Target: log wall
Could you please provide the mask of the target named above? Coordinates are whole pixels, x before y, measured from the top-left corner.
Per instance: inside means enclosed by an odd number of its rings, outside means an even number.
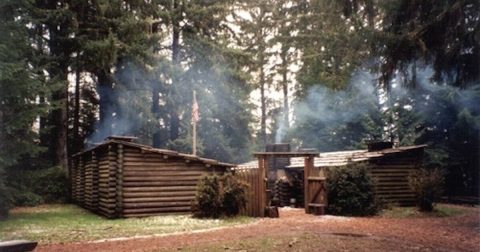
[[[197,183],[203,176],[215,173],[222,174],[227,170],[225,166],[207,165],[198,161],[186,159],[180,156],[166,155],[146,151],[140,148],[116,143],[101,146],[73,157],[71,171],[71,184],[72,198],[76,203],[85,208],[109,218],[126,217],[139,217],[173,213],[191,213],[191,204],[195,197]]]
[[[423,150],[418,150],[405,153],[400,153],[393,155],[387,155],[379,159],[373,160],[370,163],[371,174],[374,180],[376,189],[376,195],[386,202],[405,206],[411,206],[415,204],[415,194],[410,188],[408,182],[408,177],[412,171],[419,169],[422,164]]]
[[[373,158],[367,161],[370,173],[374,181],[376,196],[385,203],[390,204],[394,204],[402,206],[414,206],[416,201],[414,192],[410,188],[408,182],[408,178],[411,172],[421,167],[423,158],[423,149],[418,149],[407,152],[387,154],[385,156],[378,158]],[[329,169],[336,169],[333,167],[323,167],[327,174]]]

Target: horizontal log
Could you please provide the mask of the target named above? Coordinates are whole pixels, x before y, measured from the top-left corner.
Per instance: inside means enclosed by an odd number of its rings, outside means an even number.
[[[400,178],[409,180],[408,179],[408,175],[406,175],[406,174],[402,176],[403,175],[384,174],[380,174],[382,175],[372,175],[372,177],[381,179],[382,178]]]
[[[410,196],[397,196],[399,197],[388,196],[384,195],[386,196],[378,196],[381,198],[386,201],[415,201],[415,198]]]
[[[392,176],[407,177],[411,174],[407,172],[373,172],[371,173],[370,174],[370,175],[375,176]]]
[[[113,186],[109,187],[100,187],[99,186],[98,191],[105,194],[107,193],[110,193],[115,191],[115,187]]]
[[[198,182],[199,181],[195,181],[191,180],[193,181],[134,181],[132,182],[124,181],[123,186],[125,188],[130,187],[157,186],[196,186]]]
[[[205,176],[209,174],[205,172],[205,173],[193,171],[131,171],[127,170],[122,174],[126,177],[130,177],[129,176],[133,177],[138,176],[175,176],[173,177],[182,176]]]
[[[123,206],[125,209],[130,208],[141,208],[158,207],[185,206],[190,206],[190,202],[154,202],[134,203],[129,203],[125,202],[123,205]]]
[[[179,212],[190,212],[191,210],[191,206],[178,206],[176,207],[165,207],[147,208],[129,209],[125,209],[123,210],[124,216],[127,216],[127,214],[142,213],[160,213]]]
[[[411,190],[411,189],[408,184],[409,183],[404,183],[406,184],[398,185],[375,185],[376,189],[380,189],[387,190],[394,189],[392,190],[398,189]]]
[[[400,186],[407,185],[408,187],[408,183],[407,181],[395,182],[378,182],[377,180],[374,184],[378,186],[397,186],[402,185]]]
[[[153,168],[153,167],[148,168],[142,167],[144,168],[133,168],[126,166],[124,168],[124,172],[132,173],[157,172],[175,173],[182,172],[188,172],[200,174],[203,176],[212,174],[213,173],[205,168],[199,169],[191,169],[183,167],[176,168],[160,167]]]
[[[99,200],[100,203],[111,204],[115,204],[116,200],[115,198],[106,198],[100,197]]]
[[[415,167],[417,167],[419,162],[415,159],[400,159],[394,158],[396,159],[388,160],[384,160],[377,162],[375,162],[376,165],[381,166],[400,166],[408,164],[410,164]]]
[[[183,202],[185,201],[190,202],[194,200],[196,198],[193,196],[173,196],[169,197],[138,197],[130,198],[124,197],[123,202],[124,204],[129,203],[158,203],[162,202],[175,203]]]
[[[125,158],[134,159],[156,160],[164,162],[177,162],[182,161],[186,158],[169,154],[153,153],[147,153],[141,154],[139,153],[125,152],[124,156]]]
[[[135,192],[162,191],[191,191],[196,190],[197,185],[197,181],[141,181],[137,182],[123,182],[123,192],[133,192],[129,189],[135,190]],[[181,189],[167,189],[170,187],[186,187]],[[187,187],[191,187],[196,189],[188,189]],[[165,190],[162,188],[166,188]]]
[[[385,182],[396,181],[400,182],[400,181],[404,182],[408,184],[408,178],[404,177],[377,177],[373,179],[378,182]]]
[[[99,192],[106,193],[113,192],[117,189],[113,186],[109,187],[99,187],[98,190]]]
[[[102,171],[98,173],[98,177],[105,178],[105,177],[114,176],[115,174],[115,172],[114,171],[110,171],[106,170],[108,171]]]
[[[205,167],[203,165],[195,164],[190,165],[182,161],[183,162],[169,162],[171,163],[165,162],[156,161],[142,160],[138,160],[134,161],[128,160],[124,160],[124,164],[128,164],[128,166],[137,167],[144,167],[142,166],[149,167],[154,167],[158,166],[167,167],[176,167],[197,168],[201,168]]]
[[[402,193],[408,193],[413,194],[414,192],[408,189],[382,189],[384,190],[380,189],[381,190],[377,189],[376,188],[376,193],[379,194],[397,193],[401,192]]]
[[[98,208],[100,211],[101,212],[111,215],[109,214],[114,214],[115,212],[116,211],[112,208],[106,208],[101,206]]]
[[[98,209],[103,209],[102,211],[108,212],[107,209],[110,209],[110,211],[114,211],[116,207],[116,205],[112,205],[110,204],[108,205],[104,204],[99,204]]]
[[[179,192],[133,192],[135,193],[127,192],[123,192],[123,197],[126,198],[136,198],[155,197],[160,197],[165,196],[169,197],[184,196],[195,196],[196,192],[197,191],[183,191]]]
[[[378,196],[399,197],[403,196],[410,197],[415,197],[415,194],[411,192],[386,192],[380,193],[381,192],[377,193]]]
[[[199,176],[186,176],[179,178],[175,178],[171,176],[134,176],[136,177],[130,176],[124,176],[124,180],[125,182],[142,181],[173,181],[171,180],[180,181],[197,181],[201,179],[203,177]]]
[[[180,191],[195,191],[197,187],[195,186],[168,186],[160,187],[156,186],[158,187],[125,187],[124,189],[124,193],[131,192],[161,192]]]
[[[123,214],[123,217],[130,218],[138,218],[154,216],[165,215],[185,214],[189,214],[191,213],[190,210],[186,210],[184,211],[175,211],[151,213],[147,213],[129,214]]]

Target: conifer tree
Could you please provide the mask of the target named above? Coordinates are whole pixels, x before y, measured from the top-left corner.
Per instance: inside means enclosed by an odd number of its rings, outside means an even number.
[[[38,137],[34,129],[34,123],[38,116],[45,115],[47,109],[37,102],[37,96],[42,95],[49,95],[37,73],[37,65],[33,64],[32,58],[34,51],[30,44],[27,27],[28,19],[26,12],[27,1],[4,1],[0,6],[0,33],[3,37],[0,41],[0,202],[0,218],[6,215],[12,204],[8,189],[5,184],[5,169],[11,169],[25,158],[36,156],[43,149],[35,143]]]
[[[273,83],[271,71],[269,69],[269,61],[272,53],[269,42],[272,38],[273,25],[272,18],[272,12],[274,9],[274,1],[254,1],[246,0],[239,3],[241,14],[236,16],[236,22],[241,30],[240,36],[241,40],[241,46],[250,55],[251,61],[248,67],[253,74],[253,84],[260,90],[260,106],[261,110],[260,119],[260,131],[256,134],[261,148],[267,144],[267,118],[269,113],[270,99],[268,96],[268,89]]]

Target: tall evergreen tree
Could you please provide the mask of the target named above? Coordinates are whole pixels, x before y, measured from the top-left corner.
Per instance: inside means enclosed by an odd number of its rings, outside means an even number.
[[[35,51],[30,45],[27,26],[29,19],[26,12],[28,1],[4,1],[0,6],[0,32],[3,36],[0,42],[0,202],[0,218],[6,214],[12,202],[4,182],[6,169],[10,169],[24,158],[34,157],[43,149],[36,144],[38,137],[34,129],[34,123],[38,116],[46,114],[46,108],[37,102],[38,95],[48,95],[49,91],[44,86],[37,73],[37,66],[31,62]]]
[[[249,88],[246,84],[246,74],[242,68],[246,58],[238,51],[230,48],[233,34],[231,28],[227,26],[227,17],[232,11],[231,1],[209,2],[184,1],[179,3],[179,15],[179,44],[171,47],[169,51],[178,48],[179,62],[172,61],[170,76],[166,76],[165,83],[170,83],[165,90],[162,109],[165,112],[161,118],[170,131],[170,138],[160,145],[166,147],[184,151],[191,151],[190,109],[192,102],[192,90],[196,90],[200,111],[199,133],[200,149],[199,153],[210,157],[232,162],[238,160],[245,159],[249,145],[250,137],[249,125],[251,120],[250,105],[248,98]],[[172,120],[172,113],[178,116],[179,126],[172,125],[177,119]],[[179,135],[172,139],[172,132]]]
[[[148,90],[147,84],[143,77],[139,77],[152,63],[150,54],[155,41],[155,36],[151,32],[151,20],[156,9],[153,4],[142,1],[126,1],[108,0],[91,2],[79,1],[73,7],[76,11],[79,26],[76,39],[80,64],[84,71],[91,73],[96,77],[97,89],[99,97],[99,120],[96,131],[91,141],[101,141],[105,137],[112,134],[123,134],[132,133],[122,124],[128,121],[122,113],[128,113],[128,105],[121,102],[129,99],[132,94],[139,90]]]
[[[240,35],[242,42],[241,46],[249,53],[252,61],[249,65],[250,70],[253,74],[254,85],[259,89],[260,93],[261,112],[260,117],[260,129],[257,135],[261,146],[267,145],[267,120],[270,100],[268,96],[268,90],[273,84],[272,76],[269,65],[271,64],[270,60],[272,52],[269,43],[272,38],[273,33],[272,12],[274,9],[274,1],[253,1],[248,0],[244,1],[240,1],[239,13],[233,13],[237,15],[236,22],[242,31]]]
[[[50,96],[41,98],[53,105],[47,118],[43,122],[47,125],[41,125],[41,128],[49,129],[47,137],[42,139],[46,141],[41,144],[47,146],[49,151],[47,158],[51,160],[52,165],[59,165],[66,170],[67,166],[67,135],[68,83],[68,77],[71,53],[73,52],[72,36],[75,28],[74,16],[67,1],[40,0],[34,2],[29,8],[29,17],[32,22],[32,27],[34,31],[40,33],[35,35],[40,39],[36,41],[40,46],[45,46],[46,50],[42,50],[42,55],[38,55],[45,58],[45,70],[47,73],[48,84],[53,91]]]
[[[432,64],[434,72],[433,79],[451,85],[463,87],[469,86],[480,78],[480,71],[478,67],[480,63],[480,41],[479,37],[480,23],[480,3],[474,0],[460,1],[433,1],[395,0],[379,5],[383,14],[379,43],[375,43],[376,54],[385,59],[380,62],[383,81],[386,86],[397,70],[408,73],[409,66],[417,60],[421,60],[427,64]]]

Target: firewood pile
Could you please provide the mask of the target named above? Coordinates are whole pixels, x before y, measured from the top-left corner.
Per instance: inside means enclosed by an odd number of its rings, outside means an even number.
[[[290,183],[286,177],[283,177],[275,181],[275,190],[274,197],[278,200],[279,206],[283,207],[286,206],[290,206],[290,199],[292,198],[291,191],[292,187]]]

